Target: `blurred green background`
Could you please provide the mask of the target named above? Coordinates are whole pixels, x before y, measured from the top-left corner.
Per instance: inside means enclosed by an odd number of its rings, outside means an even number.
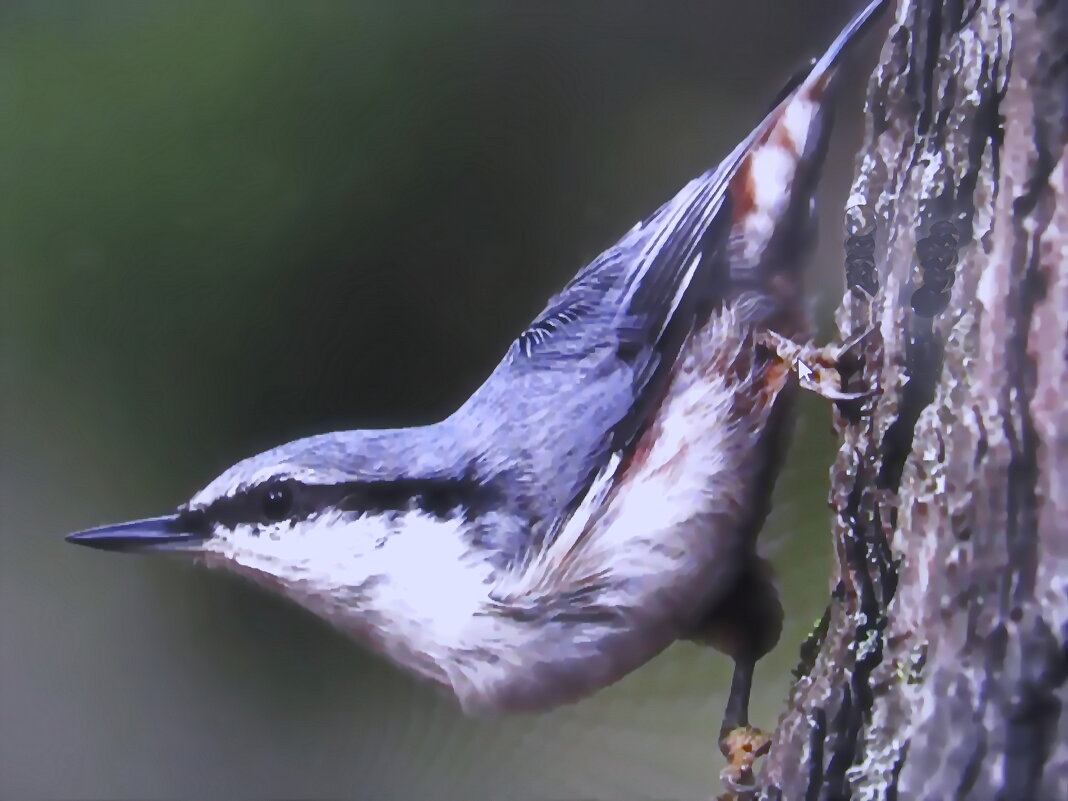
[[[63,543],[68,530],[166,512],[235,460],[291,438],[329,429],[422,423],[451,412],[488,373],[514,336],[569,276],[748,132],[794,69],[824,46],[856,7],[854,2],[456,2],[452,3],[6,2],[0,7],[0,308],[3,358],[0,563],[0,798],[671,798],[708,796],[721,768],[715,737],[729,675],[726,657],[682,645],[590,700],[545,716],[475,721],[297,608],[236,579],[172,561],[99,554]],[[829,556],[826,474],[833,452],[828,409],[808,400],[765,539],[780,570],[788,617],[781,645],[760,667],[755,700],[756,722],[773,726],[802,639],[826,601]],[[841,292],[840,214],[860,136],[861,73],[874,61],[874,42],[845,85],[823,193],[824,227],[812,280],[813,307],[824,320]]]

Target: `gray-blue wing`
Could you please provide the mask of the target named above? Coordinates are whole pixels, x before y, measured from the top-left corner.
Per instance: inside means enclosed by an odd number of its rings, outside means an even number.
[[[696,320],[720,301],[729,273],[724,260],[731,222],[727,183],[734,170],[741,147],[725,163],[690,182],[674,197],[586,267],[552,299],[533,323],[516,339],[496,371],[453,419],[462,440],[473,443],[481,474],[503,486],[530,520],[560,520],[583,496],[595,474],[613,452],[625,450],[641,434],[660,398],[666,378]]]
[[[624,449],[642,429],[659,396],[665,379],[696,319],[722,300],[729,287],[729,271],[724,261],[731,221],[727,186],[741,148],[728,161],[687,184],[679,193],[576,275],[513,344],[508,360],[514,370],[549,370],[565,377],[579,366],[574,381],[597,380],[599,371],[609,372],[625,364],[631,386],[611,388],[626,395],[626,409],[601,408],[601,418],[588,424],[605,426],[600,433],[610,435],[610,450]],[[561,394],[570,388],[560,385]]]

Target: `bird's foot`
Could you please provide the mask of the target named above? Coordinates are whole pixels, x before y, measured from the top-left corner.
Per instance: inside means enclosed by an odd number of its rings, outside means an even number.
[[[820,348],[812,344],[800,344],[772,331],[762,331],[758,339],[759,343],[773,352],[797,372],[800,386],[833,401],[859,400],[877,394],[874,389],[858,392],[846,392],[841,389],[843,383],[840,366],[843,355],[854,348],[871,331],[871,328],[842,345],[830,345]]]
[[[720,740],[720,749],[728,761],[728,766],[721,771],[721,779],[727,791],[718,797],[718,801],[740,801],[755,789],[753,766],[758,758],[768,753],[772,743],[771,737],[759,729],[749,726],[739,726],[727,732]]]

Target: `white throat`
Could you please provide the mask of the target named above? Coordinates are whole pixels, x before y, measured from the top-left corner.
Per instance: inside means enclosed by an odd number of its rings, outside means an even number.
[[[474,646],[472,624],[487,604],[494,573],[489,562],[463,538],[463,517],[439,518],[413,509],[394,516],[368,514],[358,517],[326,514],[266,531],[246,524],[210,539],[206,546],[205,562],[247,576],[290,597],[340,629],[367,642],[403,666],[441,684],[452,685],[447,666],[453,653]]]

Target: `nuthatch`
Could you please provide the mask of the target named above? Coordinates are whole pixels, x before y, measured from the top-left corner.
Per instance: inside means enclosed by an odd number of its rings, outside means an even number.
[[[588,695],[631,672],[678,639],[706,639],[729,653],[737,665],[723,731],[746,724],[753,665],[778,639],[782,607],[755,547],[787,437],[798,383],[790,361],[766,343],[804,338],[807,330],[801,287],[803,253],[812,234],[811,200],[826,148],[826,116],[833,68],[842,51],[883,3],[878,0],[864,10],[721,164],[698,177],[579,273],[511,345],[498,367],[461,408],[437,424],[405,429],[343,431],[300,439],[236,463],[170,515],[81,531],[69,541],[106,550],[180,553],[245,576],[289,597],[409,670],[449,690],[467,713],[542,710]]]

